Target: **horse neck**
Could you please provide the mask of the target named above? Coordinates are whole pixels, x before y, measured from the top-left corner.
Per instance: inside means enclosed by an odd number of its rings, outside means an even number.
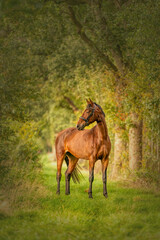
[[[108,134],[108,131],[104,116],[102,116],[101,119],[101,121],[98,121],[97,124],[97,128],[98,132],[102,139],[102,140],[107,138]]]

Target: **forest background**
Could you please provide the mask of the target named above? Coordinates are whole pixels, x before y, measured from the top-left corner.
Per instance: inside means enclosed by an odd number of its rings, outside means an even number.
[[[1,68],[0,77],[0,101],[1,105],[0,112],[0,170],[1,194],[11,201],[11,205],[17,201],[17,195],[29,190],[38,191],[41,177],[41,165],[40,160],[42,155],[49,152],[54,153],[54,143],[57,133],[67,127],[75,126],[78,119],[86,105],[85,99],[90,98],[102,107],[106,115],[106,120],[112,144],[109,169],[109,176],[113,179],[130,179],[136,176],[140,182],[159,184],[160,162],[159,156],[160,140],[160,116],[159,112],[160,98],[160,86],[159,82],[160,72],[160,0],[108,0],[104,1],[98,0],[61,0],[57,1],[45,0],[0,0],[0,64]]]

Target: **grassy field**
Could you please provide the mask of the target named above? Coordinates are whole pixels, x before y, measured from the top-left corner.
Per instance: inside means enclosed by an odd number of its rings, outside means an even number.
[[[93,195],[94,199],[88,199],[88,195],[85,191],[88,187],[88,178],[87,173],[81,183],[81,184],[76,185],[71,181],[71,196],[65,196],[64,173],[61,182],[61,195],[59,196],[55,195],[56,189],[56,183],[55,179],[56,169],[54,165],[48,162],[44,166],[44,183],[47,190],[46,196],[42,198],[38,198],[38,204],[36,208],[16,210],[13,216],[1,217],[0,224],[0,240],[30,240],[37,239],[44,240],[63,239],[67,240],[74,239],[90,239],[94,240],[99,239],[128,240],[135,239],[139,240],[160,239],[160,194],[143,189],[124,188],[115,182],[108,182],[108,190],[109,198],[105,199],[102,194],[102,182],[100,176],[95,175],[95,180],[93,184]]]

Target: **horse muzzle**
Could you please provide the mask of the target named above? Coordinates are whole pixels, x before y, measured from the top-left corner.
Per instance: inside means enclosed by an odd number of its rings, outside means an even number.
[[[79,125],[78,123],[77,128],[79,131],[80,131],[84,129],[85,125]]]

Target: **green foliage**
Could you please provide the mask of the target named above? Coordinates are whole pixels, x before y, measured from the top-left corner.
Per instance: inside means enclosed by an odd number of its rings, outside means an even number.
[[[159,172],[159,138],[160,134],[159,107],[160,102],[159,93],[159,63],[160,53],[159,44],[160,40],[159,15],[160,4],[158,0],[152,1],[104,1],[100,10],[96,0],[89,3],[81,1],[69,1],[75,12],[77,18],[82,25],[81,31],[86,34],[93,43],[93,48],[79,37],[80,33],[71,21],[67,3],[55,1],[28,0],[24,1],[14,0],[1,1],[0,10],[0,63],[1,67],[0,78],[0,116],[0,159],[1,183],[4,189],[7,185],[13,187],[19,177],[24,179],[37,178],[39,170],[39,160],[40,152],[53,151],[55,137],[58,132],[68,127],[75,126],[80,115],[86,105],[85,99],[89,97],[102,106],[106,114],[106,120],[113,147],[114,143],[114,127],[116,123],[124,129],[123,139],[128,147],[128,130],[132,123],[129,116],[132,111],[137,112],[143,120],[144,130],[143,149],[144,147],[143,167]],[[116,65],[113,53],[117,54],[120,52],[124,64],[127,70],[123,79],[125,83],[117,103],[116,94],[116,77],[106,67],[101,56],[96,53],[96,47]],[[72,106],[67,102],[65,97],[69,98],[79,110],[74,112]],[[126,151],[124,165],[127,169],[128,155]],[[120,6],[118,8],[115,2],[119,2]]]

